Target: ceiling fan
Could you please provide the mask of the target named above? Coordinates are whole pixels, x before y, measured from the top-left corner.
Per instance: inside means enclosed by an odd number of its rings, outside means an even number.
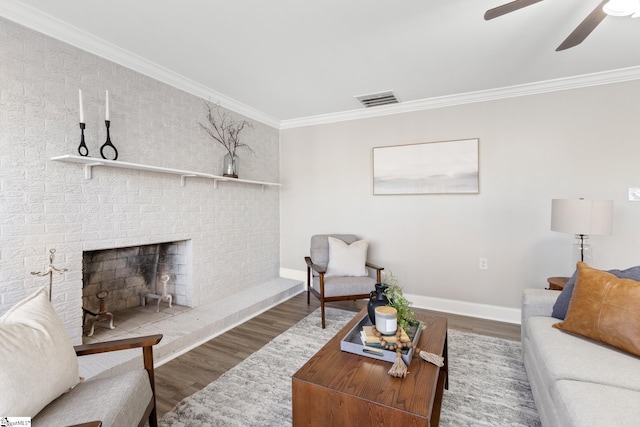
[[[640,15],[640,8],[638,0],[604,0],[590,13],[556,49],[556,51],[561,51],[576,46],[586,39],[589,35],[600,23],[609,14],[619,16]],[[543,0],[516,0],[488,10],[484,15],[484,20],[490,20],[509,13],[537,3]]]

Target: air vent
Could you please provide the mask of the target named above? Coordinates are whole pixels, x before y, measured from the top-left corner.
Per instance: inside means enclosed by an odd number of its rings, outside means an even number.
[[[378,106],[398,103],[399,102],[391,90],[379,93],[356,96],[356,97],[366,108]]]

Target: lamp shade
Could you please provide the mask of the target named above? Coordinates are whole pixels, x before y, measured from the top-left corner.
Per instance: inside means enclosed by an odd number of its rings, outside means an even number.
[[[613,200],[563,199],[553,199],[551,213],[551,230],[554,231],[579,235],[607,235],[611,234],[612,224]]]

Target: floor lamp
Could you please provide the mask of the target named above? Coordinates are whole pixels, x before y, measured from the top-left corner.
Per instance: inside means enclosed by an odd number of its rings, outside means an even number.
[[[551,230],[564,233],[574,234],[576,238],[576,242],[574,246],[574,262],[582,261],[589,264],[593,261],[590,247],[586,241],[589,235],[607,235],[611,234],[612,223],[613,201],[608,200],[562,199],[553,199],[551,211]]]

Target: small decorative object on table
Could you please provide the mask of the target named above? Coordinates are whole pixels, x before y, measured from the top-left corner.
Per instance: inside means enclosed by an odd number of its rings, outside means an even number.
[[[377,330],[383,335],[392,335],[396,334],[398,330],[397,325],[397,310],[390,306],[383,306],[375,308],[375,319],[376,320],[374,324]]]
[[[386,283],[376,283],[375,286],[375,290],[370,292],[370,296],[367,308],[369,317],[371,321],[374,325],[376,324],[375,311],[376,307],[388,306],[389,302],[388,298],[383,294],[386,289]]]
[[[396,309],[397,310],[398,326],[406,330],[410,329],[410,324],[416,321],[416,315],[410,308],[411,302],[406,299],[403,294],[403,289],[397,283],[397,279],[391,271],[385,271],[383,281],[386,286],[383,292],[388,301],[388,305]],[[420,327],[424,328],[424,324]]]
[[[223,176],[234,178],[238,178],[239,172],[239,158],[236,153],[238,148],[246,148],[250,153],[254,154],[253,150],[247,145],[240,142],[239,135],[245,127],[252,127],[251,123],[245,120],[237,121],[232,119],[230,113],[222,110],[221,105],[215,105],[205,102],[208,110],[207,115],[208,125],[199,123],[200,127],[215,141],[221,144],[227,151],[227,153],[224,158],[223,169]]]
[[[408,372],[407,367],[414,355],[438,366],[443,366],[444,357],[426,352],[416,346],[420,332],[424,328],[424,324],[416,319],[416,315],[410,308],[410,303],[403,295],[402,289],[397,283],[397,278],[389,271],[385,273],[384,282],[376,285],[376,291],[371,292],[368,307],[368,316],[373,326],[368,326],[362,320],[341,343],[341,350],[358,353],[351,344],[355,342],[354,337],[356,330],[360,330],[360,337],[362,341],[362,354],[394,362],[388,373],[394,377],[405,377]],[[395,358],[390,353],[395,351]],[[391,314],[393,321],[388,318]]]
[[[395,334],[382,336],[385,342],[385,345],[381,344],[380,338],[375,335],[372,323],[367,313],[362,316],[357,323],[341,341],[340,348],[344,351],[393,363],[396,359],[396,349],[385,348],[386,344],[396,343],[398,330],[400,332],[402,341],[410,341],[413,346],[403,346],[401,356],[405,364],[408,365],[413,357],[413,348],[419,341],[422,328],[420,327],[421,323],[417,321],[412,324],[410,328],[406,330],[398,328]]]

